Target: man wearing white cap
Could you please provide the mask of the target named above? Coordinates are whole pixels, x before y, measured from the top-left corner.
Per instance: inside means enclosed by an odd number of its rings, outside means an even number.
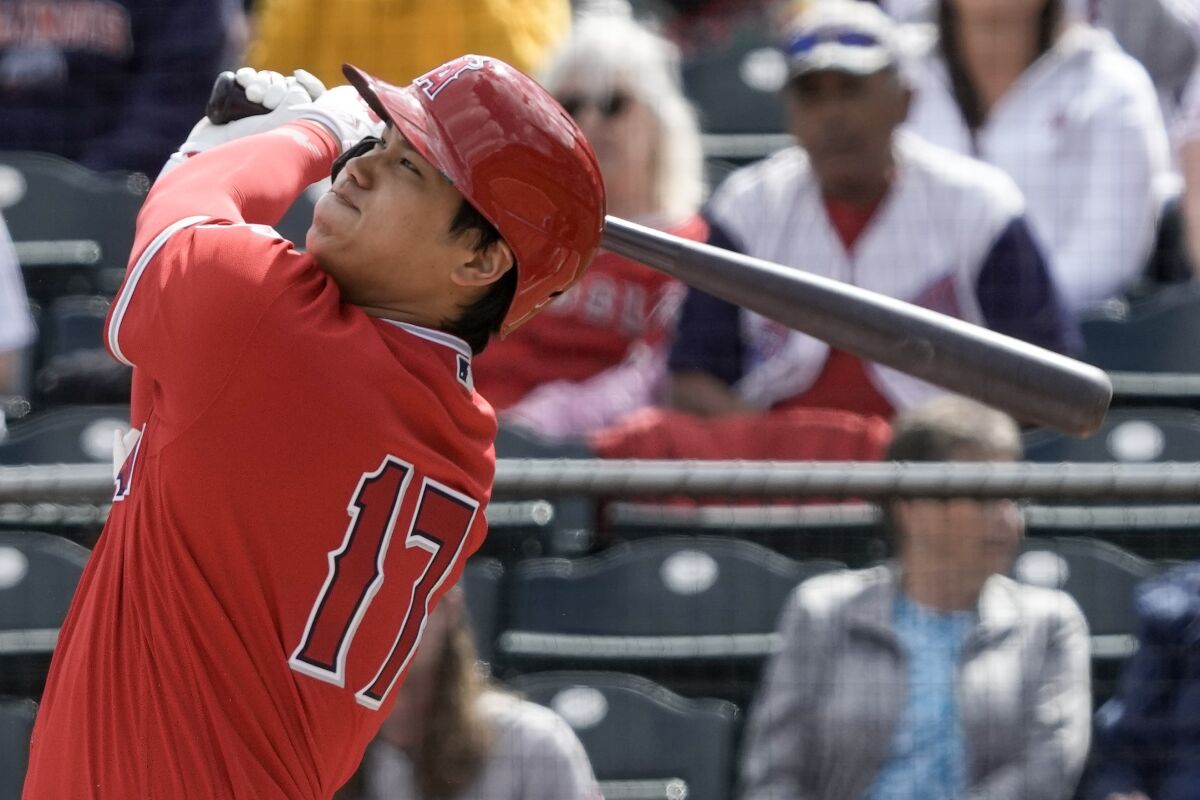
[[[1079,334],[1064,313],[1041,252],[1024,220],[1024,200],[1012,181],[997,170],[896,131],[907,116],[911,93],[903,76],[901,50],[893,21],[871,3],[840,0],[812,5],[793,25],[786,43],[790,78],[784,90],[790,128],[800,144],[731,175],[706,208],[712,244],[850,283],[940,311],[1058,351],[1073,351]],[[694,290],[685,303],[671,360],[673,400],[678,407],[709,415],[748,410],[820,406],[888,417],[938,392],[928,384],[858,358]]]

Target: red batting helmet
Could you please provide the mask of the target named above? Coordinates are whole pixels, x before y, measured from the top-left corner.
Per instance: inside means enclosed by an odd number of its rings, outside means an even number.
[[[505,63],[489,57],[466,55],[444,64],[403,87],[393,86],[347,64],[343,72],[378,116],[393,123],[423,157],[436,167],[497,230],[514,252],[518,273],[517,290],[500,332],[504,336],[581,278],[598,248],[605,215],[605,191],[595,155],[574,121],[538,83]]]

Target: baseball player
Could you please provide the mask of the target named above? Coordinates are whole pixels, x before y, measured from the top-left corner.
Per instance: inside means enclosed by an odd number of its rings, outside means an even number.
[[[198,125],[193,139],[153,189],[140,215],[129,273],[109,315],[105,340],[114,357],[134,366],[132,424],[140,433],[117,476],[112,512],[62,630],[33,738],[24,798],[328,798],[352,774],[389,708],[430,613],[482,540],[494,466],[495,414],[472,387],[471,360],[494,332],[511,330],[578,279],[598,248],[605,198],[594,155],[570,117],[533,81],[499,60],[464,55],[399,88],[348,67],[349,86],[322,93],[303,78],[251,78],[245,93],[274,111],[223,126]],[[270,228],[303,189],[332,172],[332,188],[317,202],[304,254]],[[213,141],[269,128],[204,151]]]

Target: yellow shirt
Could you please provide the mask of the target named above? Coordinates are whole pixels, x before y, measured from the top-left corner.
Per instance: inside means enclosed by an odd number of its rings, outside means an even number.
[[[347,61],[391,83],[402,84],[459,55],[470,53],[497,57],[528,73],[537,73],[550,49],[568,34],[571,16],[569,0],[261,0],[256,18],[256,29],[246,62],[257,69],[271,69],[287,74],[298,68],[308,69],[330,87],[345,83],[340,66]]]

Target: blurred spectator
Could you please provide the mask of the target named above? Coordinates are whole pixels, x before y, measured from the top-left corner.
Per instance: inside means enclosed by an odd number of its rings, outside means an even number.
[[[227,53],[230,20],[226,0],[74,0],[8,0],[0,3],[0,102],[4,114],[0,131],[0,150],[32,150],[58,154],[96,170],[134,170],[153,176],[183,138],[205,106],[214,79]]]
[[[1070,10],[1093,25],[1109,30],[1122,48],[1144,66],[1158,91],[1165,118],[1169,121],[1174,119],[1183,94],[1197,61],[1198,41],[1200,34],[1200,4],[1193,0],[1068,0]]]
[[[528,73],[537,74],[549,49],[567,34],[570,22],[569,0],[409,0],[405,2],[380,2],[376,0],[261,0],[256,5],[253,39],[246,62],[255,67],[290,74],[299,67],[309,70],[330,87],[346,83],[340,68],[348,59],[363,70],[400,86],[435,66],[468,52],[498,58]]]
[[[3,219],[0,216],[0,398],[26,387],[21,387],[22,350],[34,341],[36,332],[30,311],[16,252]],[[3,432],[3,409],[0,403],[0,432]]]
[[[664,34],[679,46],[685,59],[696,57],[703,58],[707,53],[724,48],[739,37],[756,37],[772,29],[785,15],[789,5],[796,5],[800,0],[699,0],[643,0],[637,4],[645,8],[652,17],[663,21]]]
[[[681,284],[663,274],[602,250],[582,280],[507,339],[493,343],[475,363],[475,384],[508,423],[523,425],[550,439],[586,435],[625,413],[665,400],[666,352],[683,291]],[[635,22],[627,13],[584,14],[566,45],[552,59],[542,82],[575,118],[595,150],[606,186],[608,213],[692,239],[704,239],[705,227],[697,212],[703,194],[703,157],[695,114],[681,92],[677,51],[672,45]]]
[[[1078,347],[1078,332],[1063,313],[1041,253],[1025,224],[1021,194],[1007,177],[995,169],[895,131],[907,115],[911,95],[898,68],[900,58],[894,25],[875,5],[848,1],[815,4],[799,17],[788,44],[791,77],[785,91],[791,130],[804,148],[789,148],[731,175],[708,204],[709,243],[849,283],[943,312],[1062,352]],[[939,390],[898,372],[857,358],[695,290],[688,292],[670,359],[672,403],[678,408],[706,415],[789,407],[827,407],[883,416],[921,402]]]
[[[1076,311],[1119,294],[1140,277],[1150,251],[1168,174],[1167,139],[1155,91],[1143,67],[1121,51],[1108,32],[1064,20],[1063,0],[938,0],[936,29],[928,28],[913,72],[917,98],[908,122],[911,129],[933,142],[994,164],[1009,174],[1026,195],[1030,223],[1039,242],[1045,244],[1051,269],[1069,310]]]
[[[366,754],[358,774],[335,796],[337,800],[600,800],[600,792],[584,749],[569,725],[552,711],[492,687],[479,671],[461,590],[453,588],[429,617],[420,645],[397,692],[396,704]]]
[[[1095,771],[1087,797],[1096,800],[1189,800],[1200,793],[1200,563],[1192,562],[1146,581],[1136,593],[1135,608],[1140,622],[1139,647],[1125,667],[1118,692],[1096,714]]]
[[[1158,89],[1162,105],[1168,120],[1172,117],[1197,59],[1197,36],[1200,32],[1200,4],[1195,0],[1067,0],[1064,11],[1073,18],[1111,31],[1120,46],[1144,66]],[[931,21],[936,17],[937,0],[882,0],[880,5],[897,19],[904,21]]]
[[[1021,585],[1002,575],[1010,568],[1022,534],[1021,513],[1013,501],[904,499],[892,501],[886,515],[898,554],[897,561],[865,570],[829,574],[801,583],[790,599],[781,618],[782,649],[771,660],[749,721],[743,762],[744,800],[843,800],[847,798],[903,800],[1060,800],[1071,796],[1087,752],[1090,725],[1089,642],[1084,616],[1069,596],[1059,591]],[[1004,414],[949,395],[899,417],[888,457],[904,461],[1012,461],[1020,456],[1020,437],[1015,423]]]
[[[1182,115],[1174,130],[1178,158],[1184,184],[1182,200],[1182,212],[1185,232],[1184,238],[1188,254],[1188,259],[1192,274],[1195,278],[1200,279],[1200,69],[1189,86],[1184,99]]]

